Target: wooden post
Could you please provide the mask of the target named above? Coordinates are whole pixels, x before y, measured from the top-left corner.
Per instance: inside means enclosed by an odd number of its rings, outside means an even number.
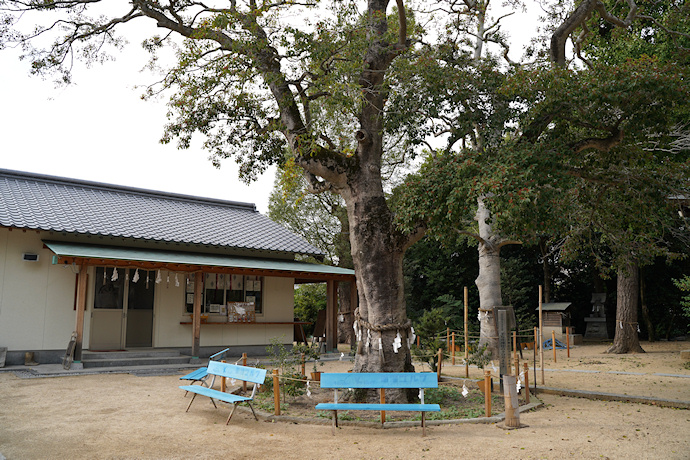
[[[520,426],[519,415],[519,404],[517,395],[516,380],[517,376],[508,375],[504,375],[503,378],[504,400],[505,404],[505,426],[508,427],[516,428]]]
[[[443,355],[442,348],[439,348],[438,351],[437,371],[437,379],[440,383],[441,380],[442,364],[443,359]]]
[[[455,332],[453,332],[452,335],[452,345],[451,343],[452,351],[452,365],[455,365]]]
[[[421,336],[417,335],[417,346],[419,349],[420,345],[420,337]]]
[[[517,331],[513,331],[513,357],[514,361],[517,360],[518,353],[517,346]],[[516,373],[519,373],[519,369],[516,369]]]
[[[221,377],[221,392],[226,392],[226,379],[225,377]],[[226,363],[226,360],[221,360],[222,363]]]
[[[273,380],[274,402],[274,415],[280,415],[280,393],[278,369],[273,369]]]
[[[338,342],[337,339],[338,293],[338,282],[334,280],[327,280],[327,297],[326,320],[326,326],[325,330],[326,334],[326,348],[327,352],[333,352],[337,347]]]
[[[543,344],[543,338],[542,303],[542,285],[539,285],[539,346],[540,355],[541,375],[541,382],[544,386],[544,367]]]
[[[380,402],[381,404],[385,404],[385,390],[386,389],[382,388],[380,390]],[[386,412],[382,410],[383,411],[380,411],[381,424],[384,424],[385,422],[385,416]]]
[[[192,353],[192,357],[198,358],[200,353],[200,321],[202,298],[203,294],[204,278],[204,273],[198,270],[195,274],[194,295],[192,328],[193,332]]]
[[[86,303],[87,283],[88,277],[87,270],[88,268],[86,264],[81,264],[77,276],[76,314],[75,323],[76,340],[73,358],[73,361],[80,362],[82,358],[84,320]]]
[[[450,346],[450,331],[449,327],[447,327],[446,336],[446,345],[448,349]]]
[[[469,379],[469,366],[468,361],[469,357],[468,342],[468,288],[464,286],[464,336],[465,358],[465,377]]]
[[[519,361],[519,356],[515,356],[514,361],[515,370],[515,374],[513,374],[517,377],[519,377],[520,370]]]
[[[566,327],[566,341],[567,353],[567,357],[570,358],[570,327]]]
[[[242,355],[242,365],[245,366],[247,365],[247,355],[248,354],[244,353]],[[247,388],[247,382],[245,381],[243,381],[243,392],[245,392],[246,394]]]
[[[553,359],[555,364],[557,362],[556,351],[556,345],[555,332],[556,331],[552,330],[552,341]]]
[[[529,379],[528,375],[529,369],[528,363],[526,361],[524,364],[524,372],[525,394],[525,400],[526,404],[529,404],[530,400]]]
[[[484,384],[485,392],[484,390],[485,398],[485,416],[490,418],[491,414],[491,375],[490,371],[484,371]]]

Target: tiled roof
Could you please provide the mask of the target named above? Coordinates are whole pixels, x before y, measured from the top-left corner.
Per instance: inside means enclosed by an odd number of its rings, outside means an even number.
[[[257,211],[253,204],[226,201],[160,192],[0,169],[0,226],[88,235],[95,235],[143,240],[257,250],[319,255],[321,251]]]

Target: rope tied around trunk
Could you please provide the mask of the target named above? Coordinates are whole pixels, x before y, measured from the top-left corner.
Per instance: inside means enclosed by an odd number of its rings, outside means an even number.
[[[410,328],[412,324],[409,317],[405,323],[392,323],[380,325],[373,325],[365,320],[362,319],[359,313],[359,308],[356,308],[354,312],[355,320],[362,328],[377,332],[381,332],[395,330],[401,331],[402,330],[406,331]]]
[[[366,350],[368,353],[373,344],[373,338],[370,331],[381,333],[378,339],[378,351],[382,361],[385,362],[382,339],[384,331],[399,331],[393,343],[393,347],[395,354],[402,345],[402,338],[400,332],[403,330],[409,342],[414,340],[414,330],[410,319],[409,318],[403,323],[391,323],[379,325],[373,325],[360,317],[359,308],[354,309],[354,317],[353,326],[358,342],[358,354],[362,354]],[[362,339],[362,334],[365,328],[367,332],[366,337],[366,344]],[[406,333],[410,330],[410,334]]]

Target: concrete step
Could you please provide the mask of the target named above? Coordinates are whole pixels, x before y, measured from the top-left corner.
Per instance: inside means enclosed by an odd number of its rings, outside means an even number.
[[[123,367],[153,366],[160,365],[180,365],[189,364],[191,356],[181,355],[178,351],[170,350],[138,350],[132,351],[96,352],[84,351],[82,355],[82,364],[84,368],[100,368]]]

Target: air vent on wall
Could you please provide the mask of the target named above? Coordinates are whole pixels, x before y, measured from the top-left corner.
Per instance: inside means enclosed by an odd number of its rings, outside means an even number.
[[[22,259],[25,261],[33,262],[37,262],[39,260],[39,256],[38,254],[28,253],[23,253]]]

